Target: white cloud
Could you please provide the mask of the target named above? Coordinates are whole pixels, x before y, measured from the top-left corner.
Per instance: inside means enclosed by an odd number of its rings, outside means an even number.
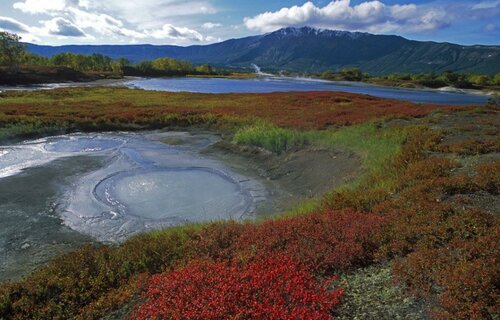
[[[70,8],[79,8],[94,12],[105,13],[122,18],[129,22],[145,26],[152,23],[161,26],[161,19],[183,16],[189,16],[203,14],[213,14],[217,12],[216,8],[208,1],[198,0],[148,0],[134,1],[112,0],[100,1],[102,0],[21,0],[13,4],[14,8],[30,14],[44,14],[55,15],[65,11]]]
[[[479,9],[488,9],[495,8],[498,6],[500,6],[500,0],[492,0],[490,1],[481,1],[473,6],[472,9],[476,10]]]
[[[14,31],[24,31],[35,36],[49,37],[50,36],[92,39],[100,38],[120,42],[135,42],[139,39],[159,40],[170,39],[176,43],[209,42],[215,41],[215,37],[205,37],[196,30],[183,26],[177,26],[171,23],[165,24],[165,20],[176,21],[171,17],[198,14],[210,14],[217,11],[208,1],[194,0],[183,1],[179,0],[149,0],[133,1],[111,0],[104,1],[92,0],[17,0],[12,7],[25,13],[50,16],[52,19],[42,20],[39,27],[30,27],[19,23],[11,18],[0,20],[0,28],[7,27]],[[205,26],[214,28],[220,25],[215,23]]]
[[[0,16],[0,29],[2,30],[14,32],[29,32],[29,26],[14,19],[8,17],[4,17]]]
[[[189,40],[197,42],[204,41],[204,37],[198,32],[194,30],[184,27],[176,27],[170,24],[165,24],[161,29],[155,30],[149,33],[153,38],[160,39],[165,39],[170,38],[168,39],[183,40]]]
[[[50,13],[59,11],[63,11],[66,7],[66,0],[24,0],[24,1],[13,3],[13,7],[22,11],[26,13],[34,14],[45,13]]]
[[[173,17],[213,14],[218,11],[209,1],[191,0],[146,0],[136,1],[108,0],[104,1],[100,0],[87,0],[89,4],[88,7],[100,12],[104,12],[127,21],[143,28],[161,28],[167,18],[171,22]]]
[[[391,14],[395,19],[400,20],[404,20],[411,19],[417,11],[417,6],[414,4],[408,4],[404,5],[394,5],[390,7],[391,13]]]
[[[107,14],[91,13],[75,8],[69,8],[68,12],[74,21],[76,25],[84,29],[92,29],[95,33],[107,36],[112,36],[116,37],[121,36],[137,38],[141,39],[147,37],[144,33],[124,27],[123,22]]]
[[[13,32],[21,36],[21,41],[34,42],[40,42],[40,38],[37,35],[40,33],[37,28],[33,28],[23,23],[12,18],[6,17],[0,17],[0,31],[4,31]]]
[[[217,42],[221,42],[222,40],[219,36],[218,38],[211,36],[207,36],[205,39],[206,42],[211,43]]]
[[[482,1],[469,8],[463,5],[456,5],[453,13],[458,16],[462,16],[468,19],[481,20],[493,18],[497,18],[500,14],[500,0],[494,1]]]
[[[43,26],[44,26],[41,30],[45,31],[46,34],[66,37],[88,37],[85,33],[81,28],[74,24],[70,21],[62,17],[58,17],[51,20],[46,21],[42,21]]]
[[[396,31],[405,32],[418,32],[439,29],[448,25],[449,21],[444,10],[438,7],[418,6],[414,4],[398,5],[387,5],[378,0],[363,2],[357,5],[351,5],[350,0],[335,0],[323,7],[316,6],[313,2],[309,1],[301,6],[286,7],[274,12],[266,12],[253,17],[248,17],[244,19],[245,26],[249,29],[265,32],[273,31],[282,27],[295,26],[306,26],[357,31],[366,31],[379,33]]]
[[[207,29],[212,29],[221,27],[224,26],[220,23],[207,22],[202,25],[202,28]]]
[[[498,32],[499,29],[497,25],[493,23],[488,23],[490,24],[486,24],[483,28],[484,31],[487,32]]]

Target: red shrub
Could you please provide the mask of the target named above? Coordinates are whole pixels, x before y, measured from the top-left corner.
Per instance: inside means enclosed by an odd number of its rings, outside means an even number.
[[[496,195],[500,194],[500,161],[494,161],[496,162],[486,163],[478,166],[477,175],[475,181],[482,189]]]
[[[395,275],[408,285],[414,293],[428,298],[436,294],[438,303],[432,313],[433,319],[493,319],[493,315],[499,313],[498,301],[500,297],[497,290],[500,273],[497,261],[499,254],[499,248],[494,244],[499,242],[499,228],[490,228],[491,235],[482,236],[472,240],[461,240],[453,241],[447,248],[429,249],[423,249],[409,255],[403,260],[395,264]]]
[[[462,155],[475,155],[491,153],[500,151],[500,142],[496,141],[492,141],[476,139],[469,139],[449,144],[439,145],[436,147],[437,151],[452,153],[456,153]]]
[[[271,256],[275,254],[284,254],[299,260],[313,271],[320,273],[344,270],[369,263],[375,244],[374,236],[380,228],[383,219],[373,214],[356,212],[352,210],[344,211],[329,211],[284,219],[267,221],[257,225],[247,225],[243,226],[230,223],[212,225],[201,232],[198,241],[193,245],[197,248],[196,252],[212,259],[236,257],[248,257],[254,255],[262,255]]]
[[[235,242],[237,242],[240,236],[246,232],[255,228],[257,226],[243,224],[232,221],[224,222],[215,223],[204,228],[197,236],[197,238],[187,245],[195,248],[190,259],[193,260],[202,257],[204,257],[215,260],[230,259],[238,255],[234,251]]]
[[[449,159],[441,158],[430,158],[428,159],[422,160],[411,163],[401,175],[398,179],[399,184],[403,187],[408,187],[417,184],[421,183],[422,180],[433,180],[442,177],[447,177],[451,174],[452,170],[458,167],[459,163],[455,161]]]
[[[367,212],[371,212],[374,206],[381,202],[390,198],[390,193],[382,188],[361,188],[354,190],[342,190],[333,192],[322,199],[322,205],[326,208],[337,210],[346,208],[350,208]]]
[[[339,289],[328,291],[326,284],[320,284],[314,278],[302,265],[291,259],[281,255],[257,258],[251,261],[238,263],[233,260],[226,260],[218,262],[196,261],[179,270],[154,276],[150,280],[145,294],[146,302],[137,309],[134,315],[136,319],[278,319],[331,319],[331,309],[338,304],[343,291]]]
[[[79,127],[89,119],[93,121],[112,122],[124,124],[132,123],[144,125],[153,128],[158,125],[166,125],[160,119],[165,116],[177,115],[175,120],[167,124],[178,125],[187,125],[186,121],[193,121],[203,122],[203,116],[210,115],[220,118],[227,116],[242,118],[260,118],[271,122],[275,125],[307,129],[322,129],[334,125],[347,125],[387,118],[421,116],[426,115],[435,110],[453,110],[457,107],[437,105],[419,105],[409,102],[379,98],[342,92],[295,92],[260,94],[209,94],[153,92],[115,88],[73,88],[55,90],[50,93],[4,93],[5,101],[0,101],[0,114],[4,114],[1,120],[12,122],[23,120],[38,120],[48,123],[56,121],[66,121]],[[31,102],[21,102],[14,100],[21,96]]]

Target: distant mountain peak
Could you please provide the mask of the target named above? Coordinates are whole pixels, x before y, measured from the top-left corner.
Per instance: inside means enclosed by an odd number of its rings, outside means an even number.
[[[267,34],[229,40],[215,44],[184,47],[167,45],[163,46],[139,45],[109,46],[71,46],[53,47],[29,45],[28,49],[32,52],[48,57],[60,52],[69,52],[86,54],[99,53],[115,59],[125,57],[134,63],[164,57],[187,60],[195,64],[210,64],[216,67],[249,69],[254,63],[266,71],[277,70],[284,70],[302,72],[322,72],[326,70],[339,70],[345,67],[358,67],[371,74],[438,72],[447,70],[491,74],[500,73],[500,46],[467,46],[443,43],[412,41],[396,35],[376,35],[368,33],[323,29],[308,27],[287,27]]]
[[[318,28],[307,26],[301,27],[286,27],[270,33],[268,34],[276,36],[280,38],[289,37],[309,36],[314,35],[314,36],[333,37],[346,37],[352,39],[356,39],[369,34],[361,32],[354,32],[339,30],[332,30],[328,29]]]

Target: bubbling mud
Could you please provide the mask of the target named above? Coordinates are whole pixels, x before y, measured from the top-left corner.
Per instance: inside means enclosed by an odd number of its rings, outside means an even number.
[[[265,198],[265,190],[258,182],[232,172],[221,163],[202,156],[199,152],[219,139],[211,134],[193,134],[174,132],[142,134],[116,133],[66,135],[25,142],[20,144],[0,147],[0,178],[21,174],[27,174],[30,168],[36,167],[43,171],[44,166],[57,159],[79,156],[97,156],[103,159],[101,168],[79,175],[70,186],[63,187],[57,208],[57,213],[65,225],[80,233],[91,236],[99,241],[112,242],[121,241],[136,233],[159,228],[204,221],[212,221],[230,219],[241,219],[251,216],[257,203]]]

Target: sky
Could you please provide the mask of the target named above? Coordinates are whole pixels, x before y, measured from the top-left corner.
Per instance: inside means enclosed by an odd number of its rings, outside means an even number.
[[[308,1],[258,0],[30,0],[0,0],[0,30],[19,34],[25,42],[54,45],[73,44],[136,44],[140,43],[186,45],[200,45],[269,32],[285,27],[298,27],[307,26],[325,29],[368,32],[378,34],[396,34],[410,39],[457,43],[466,45],[479,44],[489,44],[500,45],[500,0],[314,0]]]

